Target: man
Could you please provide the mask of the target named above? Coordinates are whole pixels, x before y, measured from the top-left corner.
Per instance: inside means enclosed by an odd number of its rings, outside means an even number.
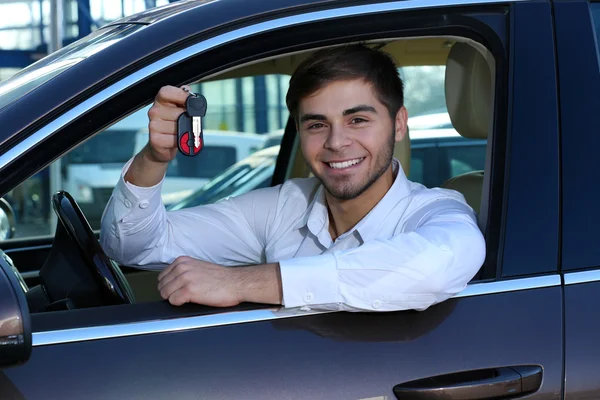
[[[473,211],[458,192],[440,189],[428,189],[407,179],[398,161],[393,158],[394,143],[404,139],[407,131],[407,111],[403,105],[403,86],[393,60],[383,53],[357,44],[317,52],[302,63],[292,77],[286,101],[297,126],[303,156],[315,177],[290,180],[279,186],[261,189],[213,204],[167,213],[161,202],[160,189],[168,164],[177,154],[175,123],[188,94],[180,88],[162,87],[149,113],[150,140],[147,146],[128,163],[108,205],[102,223],[101,241],[108,254],[122,264],[148,268],[161,263],[164,269],[158,276],[158,289],[162,297],[175,305],[191,302],[213,306],[233,306],[241,302],[280,304],[291,307],[360,311],[423,310],[461,291],[478,270],[485,259],[485,245]]]

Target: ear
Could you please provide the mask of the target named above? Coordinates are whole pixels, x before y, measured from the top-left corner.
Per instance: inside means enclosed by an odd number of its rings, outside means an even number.
[[[408,129],[407,123],[408,117],[408,113],[406,108],[403,105],[398,111],[394,120],[395,124],[395,141],[398,142],[402,141],[406,136]]]

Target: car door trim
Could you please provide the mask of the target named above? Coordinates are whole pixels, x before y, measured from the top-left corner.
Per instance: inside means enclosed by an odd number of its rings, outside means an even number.
[[[595,282],[600,281],[600,270],[591,270],[587,271],[571,272],[564,274],[564,285],[571,285],[578,284]]]
[[[528,0],[455,0],[448,2],[437,0],[403,1],[398,1],[347,7],[311,12],[289,16],[267,21],[244,27],[212,37],[162,58],[136,71],[80,103],[17,144],[0,156],[0,170],[16,160],[27,151],[42,143],[48,137],[85,113],[137,83],[165,69],[174,64],[216,47],[247,37],[300,24],[310,23],[360,15],[366,15],[383,12],[409,10],[438,7],[466,6],[473,4],[494,4],[511,3]]]
[[[295,309],[287,309],[276,307],[244,311],[234,311],[207,315],[160,320],[145,321],[119,324],[37,332],[33,332],[33,343],[34,347],[104,339],[183,331],[206,328],[282,319],[286,318],[307,316],[330,313],[339,311],[310,310],[305,308]],[[465,290],[453,297],[462,298],[498,294],[516,291],[536,289],[559,286],[561,285],[561,277],[557,274],[553,275],[469,284]]]

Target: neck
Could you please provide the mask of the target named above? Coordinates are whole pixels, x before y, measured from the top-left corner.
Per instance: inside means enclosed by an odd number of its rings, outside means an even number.
[[[385,195],[392,186],[394,179],[392,164],[366,191],[365,191],[357,197],[349,200],[341,200],[334,197],[326,191],[325,195],[328,207],[329,217],[329,231],[333,240],[351,229],[371,211]]]

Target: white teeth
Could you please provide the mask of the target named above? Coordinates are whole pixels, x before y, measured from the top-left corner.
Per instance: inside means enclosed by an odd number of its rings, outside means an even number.
[[[338,169],[347,168],[351,166],[355,165],[362,161],[365,157],[342,162],[332,163],[328,163],[331,168]]]

